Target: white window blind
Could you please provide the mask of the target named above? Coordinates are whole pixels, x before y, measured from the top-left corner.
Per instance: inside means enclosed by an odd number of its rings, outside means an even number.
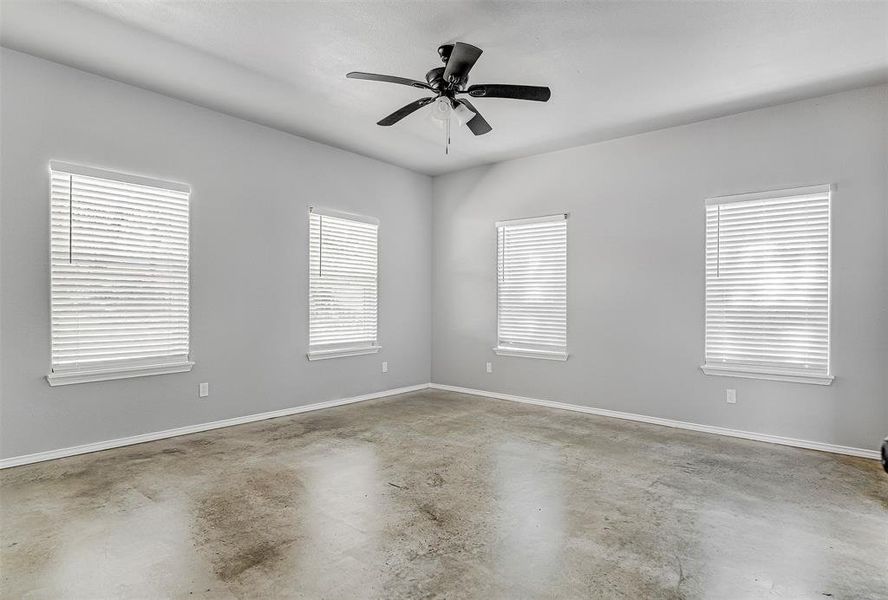
[[[191,370],[189,348],[189,186],[52,161],[51,166],[51,372],[46,378],[53,385]]]
[[[494,351],[501,355],[525,356],[558,360],[567,360],[567,214],[553,216],[497,222],[497,345]]]
[[[310,210],[309,261],[309,360],[371,353],[380,350],[377,339],[378,224],[377,219],[314,207]]]
[[[827,384],[832,380],[829,367],[830,255],[830,186],[811,187],[709,199],[706,203],[705,328],[705,364],[702,369],[708,374],[727,375]]]

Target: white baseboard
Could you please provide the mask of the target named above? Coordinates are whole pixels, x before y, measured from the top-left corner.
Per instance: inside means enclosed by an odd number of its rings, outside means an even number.
[[[657,417],[552,401],[448,385],[430,383],[429,388],[499,399],[541,406],[647,423],[682,429],[770,443],[872,459],[880,459],[880,450],[871,450],[779,436],[687,422]]]
[[[431,383],[397,388],[363,395],[255,414],[93,443],[14,457],[0,460],[0,469],[18,466],[168,438],[333,407],[430,388],[529,404],[590,414],[746,439],[878,460],[881,456],[879,450],[871,450],[745,431],[630,413],[461,387]]]
[[[0,469],[18,466],[141,443],[237,425],[360,402],[429,388],[429,384],[419,384],[410,386],[386,390],[368,394],[305,405],[193,425],[110,440],[8,458],[0,460]]]

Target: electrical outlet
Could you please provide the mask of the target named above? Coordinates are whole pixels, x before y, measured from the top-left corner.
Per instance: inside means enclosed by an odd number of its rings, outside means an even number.
[[[486,372],[488,373],[492,373],[493,369],[492,368],[492,364],[491,362],[487,362],[486,365]]]
[[[383,361],[382,364],[382,368],[381,366],[382,373],[387,373],[388,371],[388,365],[387,361]]]
[[[199,397],[207,397],[209,394],[209,384],[206,382],[199,384]]]
[[[726,392],[726,402],[732,404],[736,403],[736,390],[734,389],[727,389]]]

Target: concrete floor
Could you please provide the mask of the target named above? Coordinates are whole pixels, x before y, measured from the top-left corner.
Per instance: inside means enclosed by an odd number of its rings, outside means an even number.
[[[2,543],[2,598],[487,598],[888,598],[888,479],[877,462],[431,390],[2,471]]]

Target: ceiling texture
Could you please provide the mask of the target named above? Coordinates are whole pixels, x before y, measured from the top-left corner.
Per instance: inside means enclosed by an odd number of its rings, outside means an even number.
[[[1,0],[0,41],[2,45],[188,101],[235,116],[432,175],[501,160],[598,141],[866,85],[888,82],[888,2],[425,2],[360,2],[160,0],[89,1]],[[444,155],[442,130],[424,108],[392,127],[378,127],[375,121],[426,93],[406,86],[345,79],[346,72],[358,70],[422,79],[427,70],[442,65],[435,49],[441,44],[456,41],[472,43],[485,51],[471,73],[470,82],[548,85],[553,91],[549,103],[479,98],[472,101],[495,129],[478,138],[462,127],[454,131],[449,155]]]

